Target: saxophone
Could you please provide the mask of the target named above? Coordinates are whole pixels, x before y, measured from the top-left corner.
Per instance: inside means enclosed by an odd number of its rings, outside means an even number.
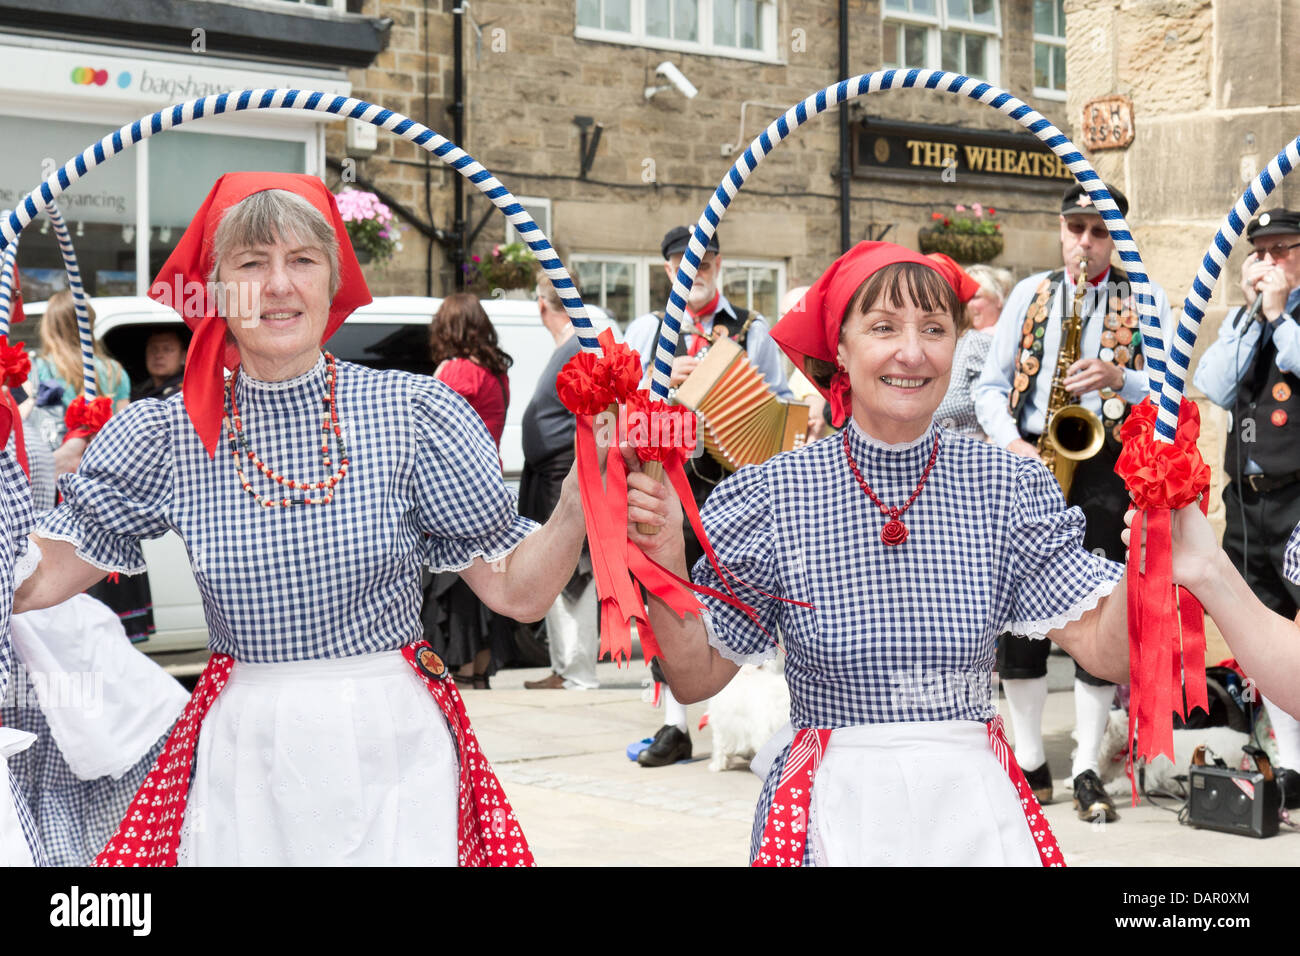
[[[1098,416],[1080,405],[1078,397],[1071,395],[1062,384],[1068,370],[1079,358],[1083,326],[1082,307],[1087,288],[1087,259],[1081,258],[1070,317],[1063,324],[1061,341],[1046,414],[1044,430],[1039,440],[1038,449],[1042,460],[1056,478],[1068,501],[1074,472],[1078,462],[1094,457],[1103,445],[1104,429]]]

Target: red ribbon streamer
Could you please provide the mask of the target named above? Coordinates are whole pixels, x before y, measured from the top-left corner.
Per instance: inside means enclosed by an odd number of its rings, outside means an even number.
[[[1130,749],[1128,772],[1133,781],[1135,760],[1164,754],[1173,760],[1173,715],[1178,712],[1185,720],[1196,706],[1209,710],[1205,677],[1204,611],[1191,593],[1174,585],[1172,575],[1172,511],[1199,500],[1202,511],[1206,512],[1210,471],[1195,445],[1199,430],[1199,412],[1195,404],[1183,399],[1174,444],[1155,439],[1156,406],[1148,401],[1134,406],[1118,433],[1123,445],[1115,470],[1124,480],[1137,511],[1131,530],[1127,591],[1130,656],[1130,684],[1129,731]],[[1133,804],[1138,803],[1138,788],[1133,786]],[[1145,533],[1145,561],[1140,545]]]

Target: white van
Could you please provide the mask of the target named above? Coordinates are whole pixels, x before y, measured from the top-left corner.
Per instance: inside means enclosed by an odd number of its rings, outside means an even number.
[[[139,647],[178,676],[198,674],[206,658],[207,632],[200,598],[184,544],[174,532],[143,544],[153,602],[156,634]],[[328,349],[342,360],[370,366],[432,375],[433,367],[428,357],[428,327],[442,300],[436,297],[382,297],[353,313],[328,342]],[[516,492],[523,463],[521,420],[543,370],[554,351],[554,341],[542,325],[534,299],[482,299],[482,304],[497,330],[500,348],[514,359],[509,373],[510,399],[500,452],[507,482]],[[92,300],[96,313],[95,335],[124,366],[135,383],[145,377],[144,344],[149,334],[161,327],[183,325],[179,314],[144,297],[103,297]],[[14,338],[34,345],[35,324],[14,326]],[[24,307],[33,320],[45,310],[43,302]],[[609,325],[596,308],[588,307],[599,330]]]

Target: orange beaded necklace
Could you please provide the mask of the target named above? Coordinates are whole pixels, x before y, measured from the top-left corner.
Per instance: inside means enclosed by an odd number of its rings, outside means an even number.
[[[270,469],[251,448],[243,432],[241,416],[235,398],[235,386],[238,370],[225,382],[231,412],[225,419],[230,449],[241,487],[263,507],[328,504],[333,500],[334,490],[347,474],[350,462],[338,419],[335,389],[337,368],[334,356],[325,351],[327,394],[322,398],[326,410],[322,419],[322,430],[325,434],[321,444],[322,462],[326,469],[332,467],[329,444],[331,430],[338,449],[339,467],[330,478],[314,482],[303,482],[288,478]],[[267,478],[288,489],[301,491],[324,490],[325,494],[319,498],[276,498],[259,494],[254,490],[243,469],[242,463],[245,457]]]

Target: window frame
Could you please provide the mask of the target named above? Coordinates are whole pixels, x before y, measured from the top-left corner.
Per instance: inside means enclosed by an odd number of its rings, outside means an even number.
[[[881,32],[882,68],[905,69],[919,68],[898,64],[890,66],[891,58],[899,53],[894,49],[887,58],[884,49],[884,33],[886,24],[893,23],[901,26],[920,26],[926,28],[926,48],[924,69],[942,69],[942,33],[949,32],[978,35],[987,38],[986,57],[986,76],[966,75],[993,85],[1001,85],[1001,49],[1003,38],[1003,25],[1001,15],[1001,0],[993,0],[995,23],[991,25],[949,20],[946,0],[935,0],[937,14],[933,15],[920,14],[889,9],[883,1],[881,5]]]
[[[781,299],[787,291],[786,278],[786,261],[782,259],[738,258],[732,259],[724,256],[719,284],[719,289],[725,289],[728,275],[733,269],[758,270],[776,270],[776,287],[775,300],[779,309]],[[752,275],[747,280],[746,286],[747,302],[732,302],[733,306],[738,306],[752,310],[751,305],[753,296]],[[770,325],[775,323],[781,316],[764,314]]]
[[[1058,35],[1054,34],[1041,34],[1034,30],[1031,43],[1031,60],[1036,59],[1036,48],[1039,44],[1066,51],[1065,25],[1062,21],[1059,26],[1062,32]],[[1068,99],[1068,91],[1064,89],[1057,89],[1049,87],[1040,87],[1036,83],[1033,87],[1033,94],[1036,98],[1064,102]],[[1058,1],[1054,5],[1054,19],[1058,12],[1064,20],[1064,12]],[[1031,69],[1035,69],[1031,64]]]
[[[553,242],[552,237],[553,211],[552,199],[548,197],[522,196],[515,196],[516,200],[525,208],[546,237]],[[504,219],[503,244],[508,245],[515,242],[524,243],[521,235],[509,220]],[[538,219],[536,212],[540,209],[545,209],[544,221]]]
[[[574,37],[580,39],[677,52],[722,57],[768,63],[784,63],[777,40],[780,23],[780,12],[777,0],[755,0],[759,5],[761,35],[764,39],[763,48],[758,50],[714,44],[713,39],[713,0],[697,0],[699,21],[696,41],[688,41],[650,35],[645,30],[645,0],[629,0],[632,31],[624,32],[580,25],[577,18],[577,0],[574,2]]]

